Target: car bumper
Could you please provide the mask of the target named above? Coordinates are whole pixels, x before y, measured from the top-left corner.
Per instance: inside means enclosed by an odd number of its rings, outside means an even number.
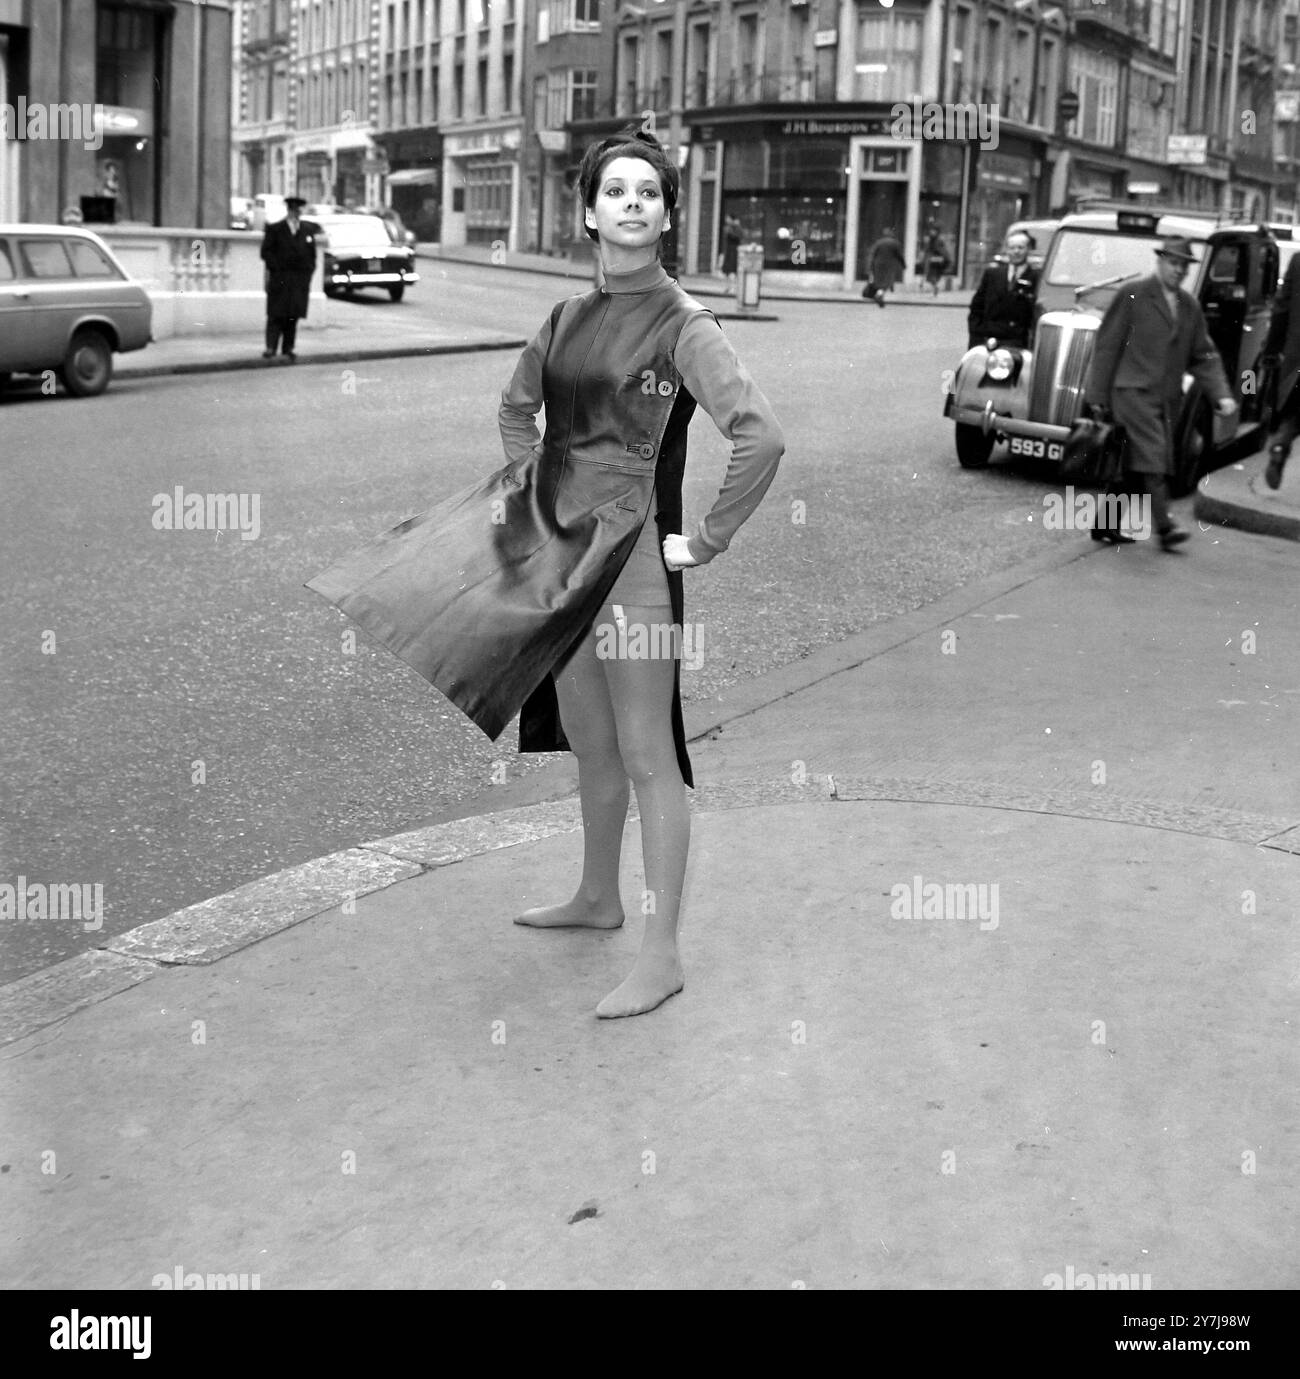
[[[353,287],[410,285],[419,281],[419,274],[410,269],[372,271],[368,270],[351,270],[340,268],[334,268],[324,275],[324,281],[332,286]]]
[[[995,435],[999,437],[1027,437],[1062,443],[1069,438],[1072,427],[1037,422],[1006,416],[995,411],[991,402],[987,402],[981,407],[959,405],[950,397],[944,412],[957,423],[979,427],[986,435]]]

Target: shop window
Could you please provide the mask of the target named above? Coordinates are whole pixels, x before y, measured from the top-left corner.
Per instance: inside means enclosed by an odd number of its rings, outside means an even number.
[[[760,189],[768,186],[766,167],[766,142],[759,140],[729,143],[725,150],[723,165],[723,190]]]
[[[96,102],[130,113],[135,127],[130,133],[106,135],[97,156],[101,177],[111,165],[118,185],[109,192],[103,186],[85,187],[82,194],[112,194],[117,202],[117,219],[157,224],[160,178],[158,142],[155,135],[168,78],[165,68],[163,37],[165,18],[157,11],[124,7],[102,0],[96,10]]]

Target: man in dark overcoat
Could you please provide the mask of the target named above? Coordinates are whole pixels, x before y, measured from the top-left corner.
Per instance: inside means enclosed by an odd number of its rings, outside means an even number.
[[[1291,259],[1277,297],[1263,354],[1279,358],[1276,429],[1269,439],[1265,480],[1271,488],[1277,489],[1294,440],[1300,428],[1300,253]]]
[[[1188,238],[1173,235],[1160,242],[1155,273],[1126,288],[1122,286],[1110,304],[1099,327],[1085,391],[1086,401],[1100,420],[1110,416],[1127,430],[1126,470],[1131,494],[1149,494],[1152,520],[1163,549],[1170,550],[1188,538],[1189,533],[1175,524],[1169,512],[1167,480],[1174,470],[1174,432],[1182,405],[1182,375],[1189,371],[1212,401],[1219,416],[1231,416],[1237,409],[1219,354],[1210,339],[1198,300],[1180,286],[1195,258]],[[1123,539],[1117,530],[1101,534],[1115,543]]]
[[[905,273],[907,266],[902,246],[893,227],[885,227],[880,238],[870,246],[867,259],[869,279],[863,293],[864,298],[876,301],[879,307],[885,308],[885,292],[892,290]]]
[[[1001,344],[1027,348],[1033,325],[1033,310],[1039,273],[1028,261],[1028,256],[1035,243],[1029,232],[1019,230],[1008,234],[1004,246],[1006,263],[994,262],[985,269],[971,302],[968,318],[968,348],[994,338]]]
[[[286,197],[287,215],[284,220],[269,224],[265,229],[261,255],[265,265],[265,288],[267,296],[266,346],[262,358],[273,359],[283,339],[283,355],[290,362],[296,362],[295,348],[297,321],[307,316],[311,281],[316,265],[316,242],[321,228],[313,222],[300,219],[300,212],[306,202],[300,197]]]

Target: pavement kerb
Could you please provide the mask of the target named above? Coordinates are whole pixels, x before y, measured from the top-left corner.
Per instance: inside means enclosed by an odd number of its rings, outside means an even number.
[[[363,345],[315,351],[302,359],[301,363],[314,365],[353,362],[361,360],[471,353],[491,350],[522,349],[529,342],[523,337],[503,336],[499,339],[454,343],[412,343],[401,345],[386,344],[371,346]],[[285,367],[277,360],[265,360],[257,354],[236,354],[228,356],[163,364],[119,365],[116,371],[119,377],[132,378],[159,377],[253,369],[279,369]]]
[[[1262,489],[1265,456],[1259,455],[1256,462],[1240,466],[1230,466],[1206,475],[1197,486],[1193,508],[1194,516],[1201,522],[1227,526],[1253,533],[1300,541],[1300,510],[1289,504],[1283,508],[1272,506],[1276,500]]]
[[[482,256],[433,249],[431,245],[417,245],[417,256],[434,261],[455,262],[501,270],[562,278],[593,286],[591,270],[564,261],[555,261],[554,266],[544,262],[512,262],[496,263]],[[862,307],[870,304],[857,293],[844,291],[795,291],[778,288],[761,290],[763,301],[818,302]],[[973,292],[965,288],[936,297],[928,293],[908,289],[891,299],[891,304],[968,310]],[[695,296],[735,299],[735,289],[699,276],[684,275],[681,282]],[[740,311],[725,319],[777,319]]]
[[[300,923],[432,869],[454,864],[485,852],[582,828],[571,776],[563,765],[544,769],[522,784],[533,797],[521,805],[509,798],[510,786],[497,787],[482,803],[490,806],[340,851],[268,875],[120,934],[95,948],[0,987],[0,1045],[14,1041],[177,965],[206,965]],[[1094,552],[1063,545],[949,594],[931,604],[889,620],[692,707],[687,737],[695,741],[752,712],[861,664]],[[696,810],[771,802],[772,782],[732,782],[697,789],[693,802]],[[835,782],[814,780],[806,787],[783,787],[781,799],[824,800],[835,797]],[[535,799],[541,776],[541,790],[552,789],[566,797]],[[1272,833],[1283,831],[1287,821],[1269,821]]]

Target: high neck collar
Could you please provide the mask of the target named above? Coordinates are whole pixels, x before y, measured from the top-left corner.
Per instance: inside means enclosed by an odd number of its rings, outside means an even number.
[[[660,261],[655,261],[629,273],[605,273],[604,289],[608,294],[615,295],[645,292],[661,286],[670,281]]]

